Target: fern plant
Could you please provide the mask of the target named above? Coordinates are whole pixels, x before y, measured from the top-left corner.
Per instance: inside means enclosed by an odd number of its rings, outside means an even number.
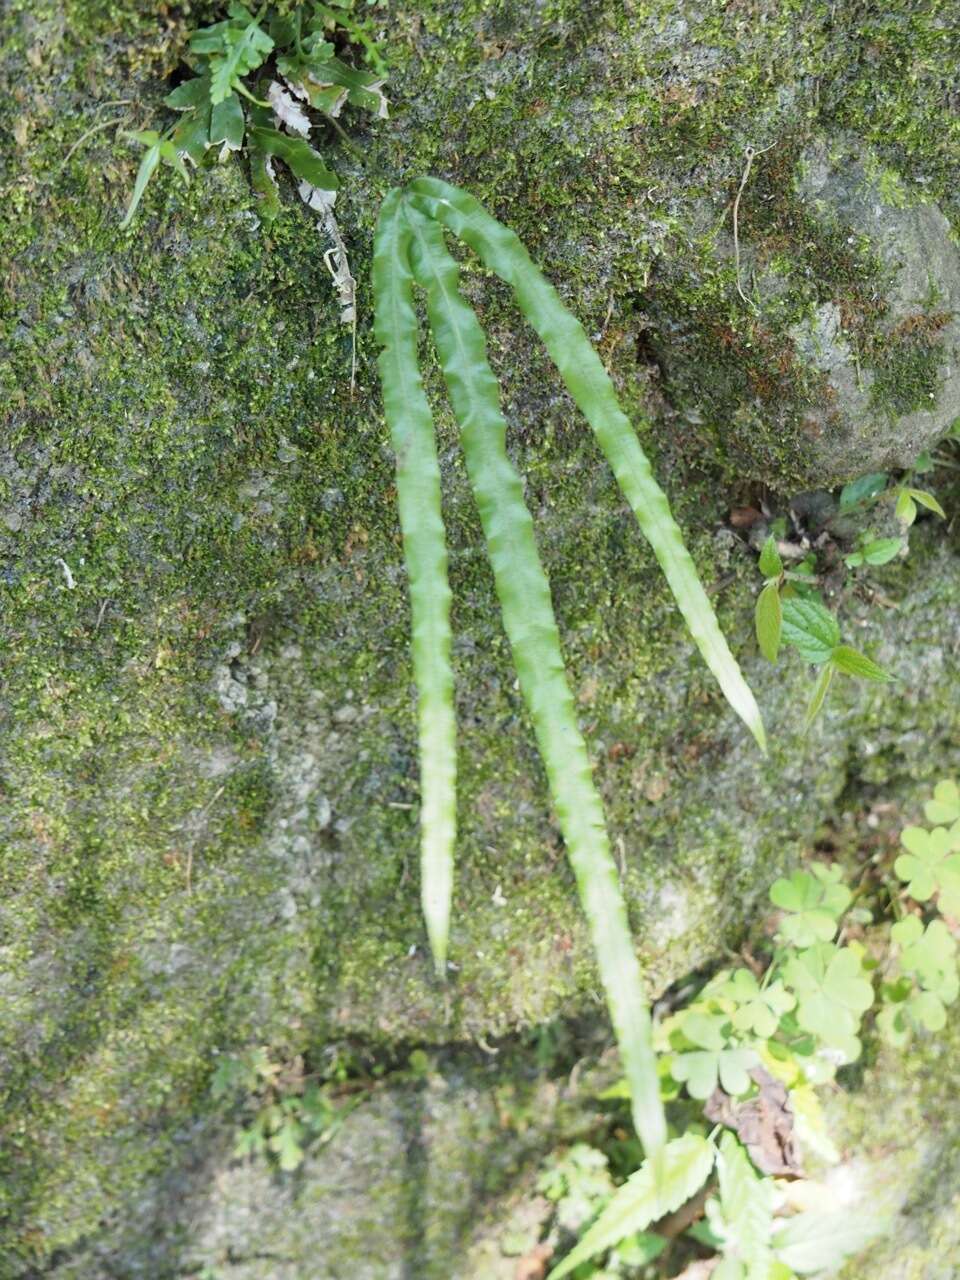
[[[757,705],[724,639],[666,499],[593,347],[513,232],[486,213],[469,194],[436,179],[424,178],[389,194],[382,208],[375,240],[373,278],[385,410],[396,455],[399,509],[411,595],[414,674],[417,682],[422,796],[421,856],[423,908],[438,974],[446,971],[456,823],[456,752],[446,551],[433,420],[419,369],[413,284],[424,288],[430,326],[461,436],[468,477],[476,499],[522,694],[529,710],[587,919],[631,1094],[634,1125],[651,1159],[663,1160],[666,1131],[651,1041],[650,1019],[602,809],[566,675],[548,582],[536,549],[532,519],[523,500],[521,480],[508,458],[497,382],[488,364],[482,328],[459,290],[459,269],[443,242],[444,225],[476,251],[485,264],[513,287],[520,309],[540,335],[569,390],[590,423],[658,559],[694,639],[727,698],[764,749],[764,731]]]

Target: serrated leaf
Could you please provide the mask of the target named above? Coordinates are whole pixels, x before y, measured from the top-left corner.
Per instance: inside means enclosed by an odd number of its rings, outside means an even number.
[[[837,670],[845,674],[878,682],[889,683],[894,681],[894,677],[869,658],[848,646],[838,645],[832,653],[832,661]]]
[[[908,492],[910,497],[917,503],[941,517],[946,519],[946,514],[942,507],[933,494],[928,491],[924,491],[911,488]]]
[[[744,1267],[747,1280],[766,1280],[771,1260],[770,1242],[771,1238],[774,1185],[771,1179],[759,1177],[740,1143],[728,1131],[721,1137],[717,1163],[717,1169],[720,1192],[720,1212],[723,1224],[724,1253],[738,1259]]]
[[[847,1209],[829,1212],[811,1211],[798,1214],[773,1236],[773,1245],[778,1259],[800,1275],[812,1274],[825,1269],[835,1270],[843,1260],[862,1251],[875,1239],[889,1230],[889,1218],[871,1214],[864,1205],[858,1205],[854,1211]]]
[[[304,1135],[303,1128],[293,1116],[287,1116],[269,1140],[268,1144],[271,1151],[277,1155],[280,1168],[288,1173],[300,1166],[304,1158],[302,1139]]]
[[[755,614],[755,626],[759,648],[764,657],[772,663],[776,662],[780,645],[782,621],[782,607],[778,582],[770,582],[763,589],[758,597]]]
[[[887,473],[869,473],[845,485],[841,491],[839,503],[840,514],[846,514],[861,504],[876,496],[886,488],[887,482]]]
[[[599,1252],[611,1249],[628,1236],[643,1230],[651,1223],[680,1207],[702,1186],[713,1166],[715,1155],[713,1145],[695,1134],[687,1134],[666,1145],[658,1156],[645,1160],[638,1171],[623,1184],[577,1246],[550,1273],[548,1280],[560,1280]]]
[[[960,790],[955,782],[949,780],[945,780],[938,783],[935,788],[933,798],[925,804],[924,809],[927,820],[937,825],[949,825],[960,820]]]
[[[759,571],[766,579],[779,578],[783,571],[783,564],[778,551],[776,538],[771,534],[766,540],[760,554],[759,561]]]
[[[836,618],[817,600],[795,596],[782,602],[782,641],[794,646],[805,660],[814,664],[821,664],[829,660],[840,639],[839,628]]]
[[[215,105],[227,98],[244,76],[261,66],[273,49],[274,41],[249,13],[244,12],[244,18],[239,18],[239,8],[236,19],[194,34],[191,40],[191,50],[207,53],[210,58],[210,102]],[[196,36],[206,37],[215,32],[215,39],[204,38],[198,43]]]

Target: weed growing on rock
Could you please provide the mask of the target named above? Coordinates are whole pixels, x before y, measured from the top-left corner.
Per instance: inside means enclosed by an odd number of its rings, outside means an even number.
[[[870,658],[842,642],[839,624],[816,585],[819,580],[817,551],[805,545],[782,541],[787,525],[782,518],[773,522],[773,529],[760,550],[758,567],[764,581],[755,606],[755,631],[762,655],[776,664],[782,644],[793,646],[805,661],[820,668],[803,722],[804,733],[809,729],[822,707],[836,673],[886,684],[894,678]],[[877,519],[854,535],[853,548],[842,555],[842,567],[854,571],[886,564],[907,552],[909,530],[922,508],[942,518],[946,515],[933,492],[916,486],[916,477],[934,468],[933,456],[923,453],[911,470],[895,480],[886,473],[869,473],[842,487],[835,509],[840,521],[870,519],[873,509],[881,521],[899,526],[896,536],[876,528]],[[782,553],[803,556],[792,568],[786,567]]]
[[[461,436],[462,447],[488,547],[505,626],[587,918],[628,1079],[636,1128],[652,1158],[663,1149],[665,1130],[650,1042],[649,1018],[602,809],[566,675],[548,582],[540,561],[521,482],[508,457],[497,383],[487,361],[485,339],[474,312],[459,291],[459,268],[444,245],[444,226],[475,250],[485,265],[512,286],[521,310],[543,340],[570,393],[587,418],[658,559],[692,635],[728,700],[764,747],[761,715],[721,632],[671,511],[594,348],[512,231],[488,215],[469,194],[430,177],[389,194],[381,212],[374,252],[374,292],[385,409],[396,453],[398,501],[411,591],[414,668],[418,687],[422,800],[422,897],[434,958],[441,975],[446,967],[456,823],[456,747],[446,551],[433,420],[420,375],[413,283],[425,289],[429,321]]]
[[[899,918],[873,927],[873,913],[859,904],[838,866],[813,862],[772,884],[769,899],[778,912],[769,957],[749,956],[751,964],[718,972],[687,1006],[667,1016],[654,1029],[662,1096],[669,1115],[671,1139],[659,1157],[649,1157],[615,1190],[603,1155],[579,1146],[547,1166],[539,1187],[557,1206],[553,1239],[559,1243],[571,1219],[583,1236],[551,1271],[548,1280],[609,1275],[600,1258],[619,1276],[660,1258],[657,1276],[676,1275],[669,1262],[696,1246],[715,1254],[709,1275],[726,1280],[783,1280],[833,1270],[889,1226],[884,1215],[865,1206],[837,1207],[825,1185],[810,1176],[805,1160],[829,1166],[839,1161],[816,1090],[834,1085],[838,1069],[860,1059],[869,1010],[880,1003],[873,1026],[884,1040],[899,1049],[913,1036],[941,1031],[960,990],[955,932],[960,913],[960,788],[943,780],[925,806],[926,825],[904,827],[899,840],[903,850],[883,879],[882,894]],[[629,1087],[622,1081],[600,1095],[608,1099],[626,1098]]]

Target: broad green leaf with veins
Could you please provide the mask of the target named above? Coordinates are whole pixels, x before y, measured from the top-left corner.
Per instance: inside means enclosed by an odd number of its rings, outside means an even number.
[[[908,852],[899,856],[894,865],[895,872],[903,880],[908,882],[907,892],[920,903],[926,901],[939,892],[939,908],[951,916],[960,916],[960,855],[956,852],[960,846],[960,822],[949,828],[937,827],[930,831],[914,826],[908,826],[901,834],[901,842]]]
[[[778,926],[778,932],[787,941],[799,947],[806,947],[818,941],[829,942],[836,936],[838,918],[848,907],[852,896],[849,890],[840,880],[840,868],[816,862],[811,864],[810,871],[796,870],[789,879],[778,879],[770,889],[771,901],[787,913]]]
[[[793,645],[805,660],[813,664],[819,664],[829,660],[840,639],[839,627],[835,617],[816,599],[795,596],[783,601],[781,634],[783,643]]]
[[[775,1034],[783,1014],[795,1006],[795,999],[778,980],[762,990],[753,974],[748,969],[738,969],[730,980],[717,987],[717,994],[735,1001],[737,1006],[731,1015],[731,1021],[735,1029],[742,1032],[751,1032],[765,1040]]]
[[[872,1004],[874,996],[872,984],[863,974],[860,956],[850,947],[840,948],[829,942],[821,942],[804,951],[790,957],[784,967],[784,979],[798,997],[797,1019],[800,1026],[818,1036],[826,1045],[841,1048],[846,1056],[859,1054],[859,1043],[855,1039],[862,1015]]]
[[[728,1021],[725,1017],[693,1012],[682,1023],[683,1035],[699,1049],[675,1054],[671,1061],[671,1074],[678,1082],[685,1083],[690,1096],[703,1100],[711,1095],[719,1083],[727,1093],[736,1096],[746,1093],[750,1086],[749,1070],[760,1061],[755,1051],[736,1045],[729,1045],[723,1030]]]

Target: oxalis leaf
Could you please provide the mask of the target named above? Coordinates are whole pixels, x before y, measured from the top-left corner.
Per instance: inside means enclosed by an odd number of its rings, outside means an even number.
[[[698,1099],[707,1099],[719,1085],[730,1095],[739,1096],[750,1088],[749,1070],[758,1063],[758,1057],[754,1050],[729,1042],[725,1032],[726,1018],[692,1011],[682,1022],[683,1036],[698,1048],[673,1055],[670,1061],[670,1071],[674,1079],[685,1084],[690,1095]]]
[[[754,1034],[763,1039],[767,1039],[775,1034],[783,1014],[794,1008],[796,1002],[794,997],[784,989],[782,982],[776,981],[762,989],[754,976],[748,969],[737,969],[731,978],[716,988],[717,994],[733,1000],[738,1005],[731,1015],[731,1022],[734,1029],[741,1032]]]
[[[901,832],[901,843],[908,852],[900,855],[894,863],[894,870],[901,879],[907,882],[908,893],[919,902],[927,901],[937,892],[940,909],[952,916],[960,916],[960,839],[960,823],[956,823],[949,829],[940,826],[930,831],[914,826],[908,826]]]
[[[765,751],[765,734],[759,709],[727,644],[663,492],[655,480],[634,429],[620,407],[612,383],[580,324],[562,303],[556,291],[537,268],[515,234],[485,212],[472,195],[434,178],[421,178],[409,186],[409,199],[429,216],[445,224],[476,252],[487,267],[512,286],[522,313],[542,339],[570,393],[589,422],[640,525],[659,562],[691,634],[731,706],[748,726],[761,747]]]
[[[873,986],[863,973],[860,956],[850,947],[840,948],[829,942],[821,942],[804,951],[789,957],[783,971],[785,983],[798,997],[797,1019],[800,1026],[816,1035],[827,1045],[839,1048],[852,1060],[859,1056],[859,1043],[856,1038],[863,1012],[873,1003]]]
[[[619,1190],[584,1237],[566,1258],[550,1272],[548,1280],[560,1280],[596,1254],[611,1249],[622,1240],[683,1205],[703,1185],[713,1166],[715,1154],[712,1144],[697,1135],[688,1134],[667,1144],[658,1155],[647,1159]]]
[[[937,825],[950,825],[960,820],[960,790],[955,782],[949,780],[945,780],[938,783],[935,788],[933,798],[924,805],[924,812],[928,821]]]
[[[902,950],[899,961],[901,970],[915,975],[926,990],[934,994],[945,1004],[951,1004],[958,996],[957,943],[943,920],[934,919],[925,928],[918,917],[911,915],[891,926],[891,940]]]
[[[778,932],[785,940],[799,947],[806,947],[818,941],[831,941],[836,935],[838,920],[850,903],[852,895],[842,882],[840,867],[828,867],[821,863],[812,863],[809,872],[797,869],[789,879],[776,880],[770,890],[771,901],[787,913],[778,926]]]

